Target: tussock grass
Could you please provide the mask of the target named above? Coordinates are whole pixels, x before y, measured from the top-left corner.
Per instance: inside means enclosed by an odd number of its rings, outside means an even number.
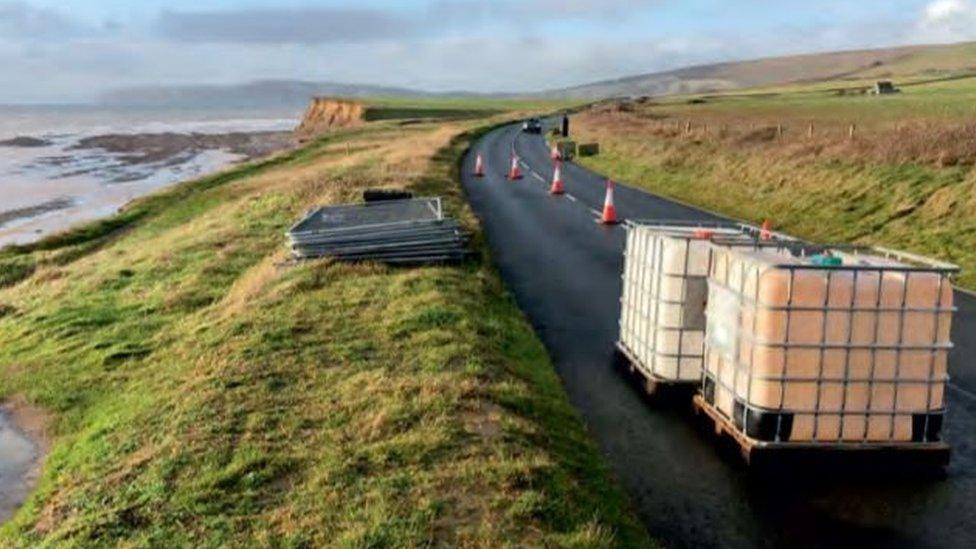
[[[3,396],[19,395],[54,412],[54,444],[37,491],[0,533],[2,545],[146,546],[577,546],[633,546],[648,543],[567,399],[542,347],[501,284],[486,255],[463,266],[404,269],[323,261],[285,266],[283,231],[299,214],[317,203],[354,200],[365,187],[406,186],[421,194],[444,194],[450,211],[477,233],[478,228],[456,182],[456,162],[472,135],[466,126],[373,124],[333,134],[296,152],[176,187],[136,202],[118,216],[30,246],[4,251],[6,289],[0,289],[0,359]]]
[[[955,262],[963,267],[960,284],[976,289],[976,172],[971,165],[976,158],[973,124],[907,120],[897,129],[861,134],[854,140],[836,136],[778,138],[776,127],[762,126],[763,117],[750,118],[748,110],[737,114],[739,122],[755,129],[705,134],[701,128],[689,135],[684,128],[661,120],[676,115],[669,106],[647,106],[634,113],[589,113],[578,118],[575,128],[581,139],[601,142],[601,156],[580,160],[594,169],[665,195],[754,222],[770,219],[783,231],[818,241],[881,244]],[[722,126],[712,125],[712,132],[719,132]]]
[[[684,141],[696,144],[706,144],[749,153],[757,153],[787,159],[852,161],[883,164],[915,164],[942,167],[959,165],[976,166],[976,121],[951,122],[920,119],[896,122],[881,126],[875,125],[867,129],[855,124],[853,138],[849,125],[820,121],[782,117],[777,124],[766,119],[754,120],[747,117],[707,117],[683,118],[644,111],[639,114],[620,112],[591,112],[584,116],[584,128],[614,127],[621,132],[635,132],[660,139]]]

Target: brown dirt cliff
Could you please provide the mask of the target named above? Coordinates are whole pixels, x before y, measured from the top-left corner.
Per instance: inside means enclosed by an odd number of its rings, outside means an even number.
[[[313,100],[306,111],[300,126],[296,129],[295,134],[299,141],[304,142],[335,128],[342,128],[354,126],[361,124],[366,110],[363,104],[352,101],[322,97],[313,98]]]

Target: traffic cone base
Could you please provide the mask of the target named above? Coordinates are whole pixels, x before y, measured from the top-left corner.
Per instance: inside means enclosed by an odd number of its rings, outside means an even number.
[[[564,185],[562,180],[561,169],[561,162],[556,162],[554,170],[553,180],[552,185],[550,189],[550,194],[555,195],[561,195],[565,193]]]
[[[476,158],[474,174],[477,177],[485,177],[485,172],[483,159],[481,154],[478,154]]]
[[[619,224],[619,220],[617,218],[614,200],[614,185],[612,181],[608,180],[606,185],[607,189],[605,202],[601,218],[598,222],[605,225],[614,225]]]
[[[513,181],[522,179],[523,177],[519,164],[519,158],[513,155],[512,159],[512,163],[508,178]]]

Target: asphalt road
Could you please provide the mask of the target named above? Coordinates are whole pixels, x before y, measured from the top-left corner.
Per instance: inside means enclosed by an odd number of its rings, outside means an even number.
[[[946,436],[955,451],[945,479],[906,477],[891,473],[859,476],[831,474],[800,475],[772,480],[751,475],[734,452],[724,451],[684,406],[654,407],[648,403],[632,380],[611,366],[613,345],[618,334],[624,228],[599,226],[594,220],[604,198],[604,178],[572,163],[563,166],[567,195],[555,198],[547,194],[552,168],[542,136],[521,134],[514,125],[488,133],[464,160],[463,184],[472,205],[484,224],[492,254],[507,284],[545,344],[571,398],[651,534],[673,547],[835,547],[848,545],[890,547],[976,547],[976,449],[972,448],[976,419],[976,298],[957,293],[959,309],[954,328],[956,347],[951,358],[950,409]],[[619,184],[616,195],[617,214],[628,219],[716,219],[713,215]],[[522,159],[525,178],[517,183],[506,180],[513,146]],[[472,177],[476,153],[482,153],[488,174],[483,178]]]

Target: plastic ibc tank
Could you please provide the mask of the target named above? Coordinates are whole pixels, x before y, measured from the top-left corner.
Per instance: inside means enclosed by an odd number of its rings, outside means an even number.
[[[953,292],[950,277],[958,268],[895,252],[835,250],[811,257],[794,257],[788,254],[715,248],[710,270],[706,352],[703,397],[745,434],[754,440],[789,443],[887,443],[938,442],[943,422],[953,308]]]
[[[752,247],[762,245],[755,237],[759,230],[743,225],[718,223],[708,225],[676,222],[659,222],[651,224],[632,224],[628,226],[623,278],[619,342],[639,370],[645,375],[664,382],[701,382],[705,329],[705,304],[707,297],[707,278],[713,245]]]

